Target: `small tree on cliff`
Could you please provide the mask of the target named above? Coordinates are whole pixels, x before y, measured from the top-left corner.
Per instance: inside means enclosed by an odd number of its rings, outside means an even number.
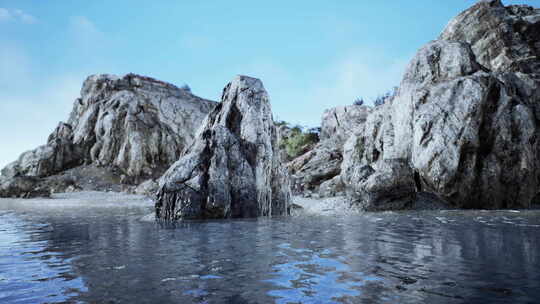
[[[356,98],[353,103],[353,105],[361,106],[365,103],[364,102],[363,98],[359,98],[361,97],[357,98]]]
[[[192,92],[190,86],[188,84],[184,84],[180,89],[190,93]]]

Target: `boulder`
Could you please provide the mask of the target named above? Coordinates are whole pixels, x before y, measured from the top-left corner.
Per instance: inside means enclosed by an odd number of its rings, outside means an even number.
[[[359,207],[366,211],[401,210],[406,208],[412,204],[415,198],[416,190],[414,181],[413,172],[406,159],[384,159],[375,163],[355,168],[354,181],[353,185],[346,190],[349,197],[353,197],[358,203]]]
[[[340,167],[342,160],[342,154],[337,147],[328,145],[324,143],[319,143],[310,151],[296,158],[287,164],[287,168],[292,177],[293,183],[293,192],[295,195],[304,193],[306,191],[315,192],[319,192],[319,187],[322,183],[331,179],[340,174]]]
[[[277,131],[273,121],[269,98],[260,80],[244,76],[238,76],[224,88],[221,103],[209,114],[190,148],[186,150],[180,159],[168,169],[160,180],[156,201],[156,217],[168,220],[184,219],[239,218],[289,214],[290,194],[290,181],[282,162],[277,144]]]
[[[159,187],[158,183],[154,180],[150,179],[142,183],[135,188],[134,193],[140,195],[146,195],[150,196],[154,195],[157,191]]]
[[[337,175],[331,179],[325,181],[320,184],[319,189],[319,197],[330,197],[341,196],[343,195],[345,190],[344,185],[341,179],[340,175]]]
[[[482,1],[450,22],[440,39],[432,42],[420,49],[407,68],[396,97],[389,103],[377,108],[367,119],[362,133],[351,138],[346,144],[341,177],[348,191],[356,189],[358,180],[364,173],[356,169],[370,166],[377,172],[376,163],[394,159],[404,159],[412,170],[417,191],[429,192],[459,208],[528,208],[539,189],[540,156],[539,141],[540,70],[536,64],[536,47],[540,42],[539,35],[508,24],[518,23],[527,28],[536,26],[538,10],[526,6],[505,7],[498,1]],[[493,49],[494,39],[501,39],[497,43],[510,49],[499,54]],[[360,204],[365,204],[363,196],[353,194],[352,199]],[[483,22],[476,22],[475,18],[488,18]],[[483,27],[486,23],[493,26]]]
[[[0,180],[0,197],[11,198],[29,198],[42,197],[46,198],[50,197],[50,190],[44,187],[40,183],[40,179],[35,177],[27,176],[19,176],[14,178]]]

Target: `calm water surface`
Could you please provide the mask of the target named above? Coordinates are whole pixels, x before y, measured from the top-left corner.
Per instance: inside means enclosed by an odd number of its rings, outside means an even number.
[[[540,211],[467,211],[444,211],[389,213],[341,216],[306,216],[272,219],[193,222],[165,225],[141,221],[140,217],[152,211],[149,204],[136,204],[123,207],[78,208],[70,207],[18,208],[16,202],[4,200],[0,202],[0,303],[540,303]]]

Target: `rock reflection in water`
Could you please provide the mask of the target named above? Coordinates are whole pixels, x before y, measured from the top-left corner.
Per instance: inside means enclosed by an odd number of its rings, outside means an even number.
[[[0,303],[37,303],[44,302],[53,303],[65,301],[87,290],[81,277],[73,276],[71,267],[72,259],[64,256],[62,252],[52,251],[48,248],[49,240],[43,240],[39,237],[42,232],[53,229],[49,224],[29,223],[19,220],[15,214],[9,213],[1,213],[0,220]]]
[[[151,303],[387,303],[520,303],[535,302],[540,296],[540,211],[509,212],[451,211],[382,213],[345,216],[311,216],[252,220],[196,221],[165,225],[139,221],[142,216],[153,210],[151,206],[131,208],[87,209],[23,210],[18,210],[11,205],[2,205],[0,200],[0,303],[24,302]]]
[[[335,258],[331,258],[331,251],[326,249],[319,253],[306,249],[293,249],[287,242],[278,246],[280,250],[277,255],[283,255],[284,262],[273,267],[276,277],[267,281],[284,288],[269,291],[268,294],[278,298],[277,303],[337,303],[338,298],[342,300],[351,297],[357,297],[361,295],[360,287],[364,286],[366,281],[376,281],[382,279],[371,276],[367,276],[360,272],[352,272],[349,266]]]

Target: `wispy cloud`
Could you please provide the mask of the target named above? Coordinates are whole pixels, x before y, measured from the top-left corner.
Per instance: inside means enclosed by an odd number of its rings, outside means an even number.
[[[27,24],[33,24],[37,22],[37,18],[19,9],[14,9],[0,8],[0,22],[8,22],[10,21],[19,22]]]
[[[34,57],[24,45],[16,42],[0,40],[0,86],[0,113],[4,114],[0,120],[0,130],[15,130],[15,132],[0,132],[0,141],[2,147],[0,151],[0,169],[10,162],[14,161],[23,152],[45,144],[48,136],[59,122],[67,120],[74,101],[79,95],[83,80],[90,74],[100,72],[104,65],[100,65],[99,51],[105,47],[103,43],[105,36],[88,18],[80,16],[69,19],[67,43],[72,46],[59,56],[73,53],[80,54],[81,58],[92,64],[88,67],[73,69],[68,66],[55,66],[60,72],[43,78],[43,69],[38,57]],[[16,13],[12,12],[9,18],[23,18],[14,17]],[[0,10],[0,17],[5,12]]]
[[[350,105],[358,97],[363,97],[367,104],[371,104],[378,95],[383,94],[395,86],[399,86],[405,68],[412,54],[403,56],[399,58],[392,58],[383,50],[365,47],[352,50],[339,57],[306,76],[308,72],[291,69],[281,63],[262,60],[239,66],[235,72],[261,78],[271,97],[274,114],[274,119],[285,120],[294,124],[313,126],[320,125],[320,120],[324,110],[341,105]]]

